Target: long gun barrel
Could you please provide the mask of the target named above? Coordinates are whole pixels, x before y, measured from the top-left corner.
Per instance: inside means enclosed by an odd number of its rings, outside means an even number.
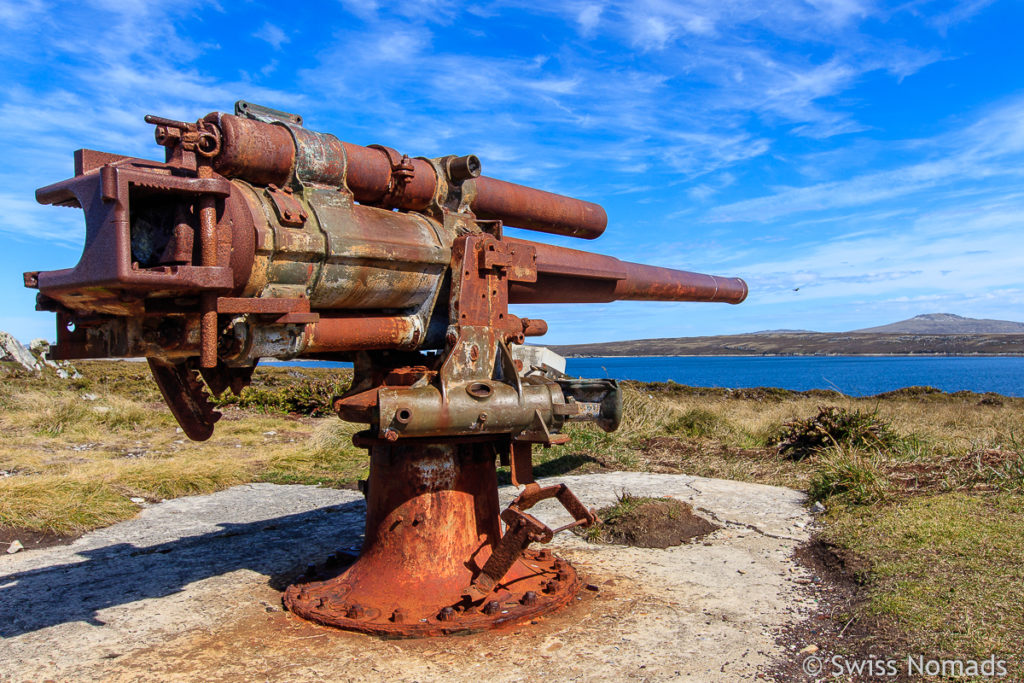
[[[350,360],[355,368],[351,388],[332,402],[340,418],[367,426],[353,441],[371,452],[364,553],[343,575],[290,587],[283,601],[296,614],[332,626],[394,637],[461,633],[534,618],[571,602],[581,583],[572,566],[548,552],[527,549],[557,533],[524,511],[545,498],[556,498],[576,520],[566,527],[591,525],[597,518],[564,485],[541,487],[532,476],[532,446],[567,443],[566,424],[586,420],[609,432],[619,425],[623,400],[615,379],[571,379],[523,345],[526,337],[546,334],[547,323],[510,314],[509,304],[608,302],[618,300],[741,302],[748,292],[744,281],[620,261],[616,258],[504,236],[504,226],[591,239],[601,235],[608,219],[599,205],[481,176],[481,162],[473,155],[414,159],[386,147],[353,145],[303,127],[301,117],[239,101],[234,115],[213,113],[193,123],[147,116],[166,155],[163,163],[88,150],[75,152],[75,177],[36,191],[39,202],[84,209],[87,230],[82,258],[72,269],[24,273],[25,285],[38,289],[37,308],[57,313],[56,358],[145,357],[170,409],[190,439],[209,439],[219,416],[209,397],[245,389],[260,358]],[[499,517],[495,456],[524,491]]]

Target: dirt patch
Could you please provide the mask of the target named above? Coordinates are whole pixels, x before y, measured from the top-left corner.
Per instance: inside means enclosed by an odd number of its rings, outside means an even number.
[[[26,550],[37,549],[69,544],[81,535],[61,535],[22,528],[12,527],[2,527],[0,531],[0,557],[4,554],[12,542],[16,540],[20,542]]]
[[[581,529],[576,533],[593,542],[663,549],[700,539],[721,527],[695,514],[689,504],[670,497],[656,498],[640,498],[624,493],[616,504],[599,510],[598,515],[602,522],[587,529]]]
[[[950,457],[932,461],[895,463],[887,468],[886,476],[899,492],[909,495],[945,491],[995,491],[1001,488],[1012,490],[1024,483],[1024,460],[1019,452],[993,449],[979,449],[958,457]]]
[[[848,662],[897,658],[906,654],[906,639],[891,620],[868,614],[865,607],[868,596],[864,580],[869,565],[862,559],[817,537],[794,550],[793,558],[811,574],[810,578],[799,580],[818,606],[810,616],[788,627],[778,635],[776,642],[787,655],[777,660],[766,673],[771,680],[786,682],[811,679],[802,667],[808,657],[816,657],[832,668],[831,657],[838,655]],[[850,681],[879,680],[870,676],[847,674],[841,680]],[[911,680],[902,671],[887,680]]]

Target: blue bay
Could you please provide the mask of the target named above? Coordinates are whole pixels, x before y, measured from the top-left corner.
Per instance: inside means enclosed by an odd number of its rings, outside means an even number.
[[[869,356],[822,357],[810,356],[788,357],[724,357],[689,356],[685,357],[617,357],[568,359],[567,372],[575,376],[629,379],[649,382],[670,380],[691,386],[737,388],[765,386],[795,390],[832,389],[853,396],[871,395],[910,386],[927,385],[949,392],[964,390],[979,392],[994,392],[1010,396],[1024,396],[1024,357],[944,357]]]

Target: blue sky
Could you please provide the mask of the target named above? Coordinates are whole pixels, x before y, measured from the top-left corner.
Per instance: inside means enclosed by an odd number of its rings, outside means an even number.
[[[191,120],[244,99],[302,114],[308,126],[358,144],[383,143],[413,155],[478,154],[486,174],[596,201],[610,214],[608,232],[597,241],[549,240],[633,260],[748,279],[752,292],[744,305],[628,303],[524,308],[516,312],[549,320],[551,343],[731,333],[777,328],[850,330],[931,312],[1024,320],[1024,39],[1024,2],[996,1],[883,3],[864,0],[745,0],[453,3],[442,0],[298,3],[0,0],[0,159],[0,273],[0,327],[23,339],[53,336],[53,315],[33,311],[34,294],[21,286],[21,271],[72,266],[78,260],[83,232],[80,212],[34,204],[33,189],[71,175],[73,149],[84,147],[160,159],[145,113]]]

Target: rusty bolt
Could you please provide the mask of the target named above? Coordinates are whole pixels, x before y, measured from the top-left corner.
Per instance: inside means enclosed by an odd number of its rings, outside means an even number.
[[[483,608],[483,613],[490,616],[499,613],[501,606],[498,601],[489,601]]]
[[[520,601],[521,604],[525,606],[532,606],[536,605],[538,601],[538,597],[535,591],[527,591],[523,596]]]
[[[479,359],[480,352],[478,345],[473,345],[470,349],[470,356],[471,360],[475,361]]]
[[[359,604],[352,604],[348,609],[346,613],[346,617],[353,619],[364,619],[366,616],[366,608]]]
[[[536,558],[541,561],[548,561],[552,559],[552,554],[550,550],[545,548],[540,550]]]
[[[544,583],[543,592],[547,593],[551,593],[555,591],[557,586],[555,581],[551,580]]]
[[[400,608],[395,610],[392,615],[391,620],[394,623],[406,623],[408,619],[408,613],[403,609]]]
[[[478,421],[482,424],[486,422],[488,418],[488,414],[485,412],[481,412],[478,417]]]
[[[455,620],[457,615],[455,611],[452,607],[445,607],[439,612],[438,619],[441,621],[446,622]]]
[[[446,338],[448,345],[452,346],[456,343],[458,339],[458,335],[453,331],[448,331]]]
[[[570,577],[570,574],[568,570],[564,568],[558,570],[557,579],[559,581],[568,581]]]
[[[392,442],[397,441],[399,437],[398,433],[394,430],[389,428],[385,431],[384,436],[385,440]]]

